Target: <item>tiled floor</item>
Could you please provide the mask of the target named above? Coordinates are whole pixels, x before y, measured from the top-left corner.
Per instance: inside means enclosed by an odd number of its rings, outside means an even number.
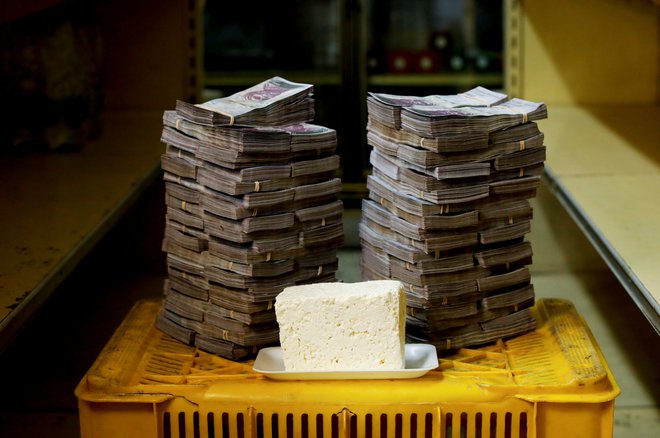
[[[137,251],[130,244],[138,245],[136,239],[121,239],[127,229],[120,226],[59,289],[45,308],[0,358],[0,371],[4,377],[2,400],[0,404],[0,436],[7,438],[20,437],[79,437],[76,399],[73,390],[134,302],[142,297],[161,297],[162,273],[150,269],[147,276],[129,266],[145,266],[128,256]],[[564,298],[571,300],[588,323],[622,391],[615,404],[615,438],[660,436],[660,352],[658,337],[605,266],[592,265],[592,269],[575,272],[563,272],[552,269],[532,271],[537,296]],[[340,266],[339,279],[345,281],[360,281],[358,243],[355,227],[360,211],[346,211],[347,247],[339,252]],[[538,257],[545,257],[542,250]]]

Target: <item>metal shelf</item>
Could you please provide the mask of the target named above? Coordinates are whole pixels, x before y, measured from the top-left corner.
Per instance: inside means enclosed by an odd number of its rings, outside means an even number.
[[[657,201],[657,194],[660,190],[660,131],[656,122],[660,119],[660,107],[656,105],[610,105],[589,106],[559,105],[553,106],[549,118],[541,124],[549,145],[548,162],[545,177],[549,187],[599,253],[656,331],[660,334],[660,272],[657,268],[657,256],[660,252],[660,223],[656,220],[660,215],[660,205]]]
[[[0,197],[3,207],[0,218],[0,352],[4,349],[52,293],[140,196],[160,176],[160,158],[163,148],[160,138],[162,111],[121,111],[104,114],[104,137],[84,146],[80,151],[66,154],[46,153],[6,156],[0,162]]]

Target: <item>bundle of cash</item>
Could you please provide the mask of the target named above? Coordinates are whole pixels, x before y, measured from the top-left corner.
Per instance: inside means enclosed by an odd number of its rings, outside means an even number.
[[[227,97],[219,98],[198,104],[193,104],[182,101],[176,101],[176,111],[187,119],[197,124],[215,126],[221,125],[278,126],[289,125],[313,120],[315,114],[314,109],[313,88],[311,84],[295,83],[280,77],[274,77]]]
[[[489,107],[507,100],[507,95],[481,87],[476,87],[466,92],[453,95],[432,95],[423,97],[394,95],[383,93],[368,93],[367,100],[367,106],[369,114],[391,128],[398,129],[402,128],[402,116],[406,108],[417,107],[429,107],[439,109]]]
[[[337,250],[343,243],[343,204],[338,198],[342,183],[335,175],[340,165],[335,130],[309,123],[313,117],[312,85],[292,83],[281,78],[272,79],[232,96],[198,105],[177,101],[176,110],[164,111],[161,141],[167,145],[161,161],[166,188],[167,213],[163,249],[167,255],[168,276],[164,284],[164,301],[157,322],[159,328],[179,340],[230,359],[241,359],[253,355],[259,348],[279,343],[279,335],[273,305],[275,297],[287,286],[312,282],[333,281],[338,267]]]
[[[502,337],[515,336],[535,329],[535,322],[529,311],[534,302],[534,291],[528,268],[532,261],[532,246],[525,238],[531,229],[532,210],[529,200],[536,195],[546,156],[544,136],[534,121],[548,117],[545,104],[509,98],[502,94],[478,87],[458,95],[417,97],[370,93],[367,99],[368,114],[367,141],[372,148],[370,158],[373,172],[367,177],[368,198],[363,201],[359,231],[362,248],[361,267],[363,280],[393,278],[404,282],[407,295],[407,335],[411,341],[430,342],[444,350],[487,343]]]

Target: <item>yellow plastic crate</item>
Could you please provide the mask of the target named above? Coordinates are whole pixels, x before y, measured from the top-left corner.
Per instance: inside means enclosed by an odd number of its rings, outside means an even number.
[[[153,326],[160,301],[141,301],[136,304],[77,387],[82,438],[113,437],[215,438],[226,437],[443,437],[528,437],[612,437],[614,400],[620,391],[590,331],[571,303],[565,300],[545,299],[538,301],[534,309],[539,328],[534,332],[479,349],[462,349],[450,357],[440,357],[440,367],[420,378],[399,380],[273,381],[252,371],[252,362],[232,362],[179,343]]]

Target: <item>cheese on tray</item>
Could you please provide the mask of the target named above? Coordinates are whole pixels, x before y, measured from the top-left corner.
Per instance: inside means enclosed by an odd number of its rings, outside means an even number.
[[[280,339],[285,371],[305,371],[388,370],[405,368],[405,293],[401,282],[393,280],[376,280],[353,283],[318,283],[285,288],[276,298],[275,311],[280,330]]]

